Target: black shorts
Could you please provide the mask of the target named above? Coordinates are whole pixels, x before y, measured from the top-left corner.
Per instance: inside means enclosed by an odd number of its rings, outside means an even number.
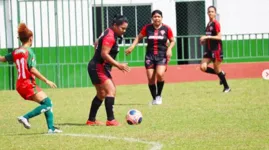
[[[110,70],[106,67],[104,66],[106,65],[95,63],[94,61],[90,61],[88,65],[88,73],[92,82],[92,84],[102,84],[108,79],[112,79],[112,77],[110,73]]]
[[[212,59],[215,63],[216,59],[217,61],[222,62],[223,60],[223,54],[222,50],[215,50],[213,51],[205,51],[204,54],[203,58],[207,58]]]
[[[157,69],[155,68],[159,65],[163,65],[167,66],[167,62],[168,62],[166,55],[162,55],[158,54],[157,55],[151,54],[146,54],[145,59],[145,68],[148,69]]]

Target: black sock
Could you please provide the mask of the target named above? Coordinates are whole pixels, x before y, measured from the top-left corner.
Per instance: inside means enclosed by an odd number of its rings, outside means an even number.
[[[151,94],[153,98],[154,99],[155,99],[157,94],[156,91],[156,85],[155,84],[151,85],[149,84],[148,86],[150,90]]]
[[[214,69],[210,67],[207,67],[207,68],[205,72],[211,74],[216,74]]]
[[[157,81],[157,90],[158,88],[157,96],[161,96],[161,94],[163,89],[164,83],[164,81]]]
[[[102,99],[101,101],[96,95],[93,100],[92,101],[92,102],[91,106],[88,120],[93,121],[97,120],[96,119],[95,120],[97,112],[102,103]]]
[[[219,73],[218,72],[218,76],[220,80],[221,80],[223,84],[225,89],[230,87],[228,85],[228,84],[226,80],[225,76],[222,71]]]
[[[106,97],[105,100],[105,105],[107,116],[107,120],[109,120],[110,121],[115,119],[114,116],[113,107],[115,98],[113,97]]]

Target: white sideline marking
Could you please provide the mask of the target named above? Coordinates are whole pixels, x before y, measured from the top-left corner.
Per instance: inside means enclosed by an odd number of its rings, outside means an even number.
[[[87,134],[63,134],[59,133],[61,134],[49,134],[52,135],[67,136],[78,137],[82,137],[97,138],[102,139],[119,140],[123,140],[129,142],[143,143],[144,144],[151,145],[153,146],[149,149],[151,150],[161,150],[163,146],[163,145],[157,142],[151,142],[138,139],[132,138],[122,138],[110,136],[101,135]]]

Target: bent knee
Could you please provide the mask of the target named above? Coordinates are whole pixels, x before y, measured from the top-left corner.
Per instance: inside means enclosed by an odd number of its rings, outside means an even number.
[[[103,100],[106,96],[106,92],[104,91],[100,91],[102,92],[97,92],[97,95],[98,99]]]
[[[207,70],[207,65],[205,64],[201,64],[200,66],[200,70],[204,72]]]

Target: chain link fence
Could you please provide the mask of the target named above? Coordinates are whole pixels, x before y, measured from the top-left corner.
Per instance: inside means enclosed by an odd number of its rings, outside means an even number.
[[[132,66],[142,66],[144,60],[146,41],[145,39],[139,43],[135,50],[130,56],[126,56],[123,51],[129,46],[145,24],[151,23],[151,13],[155,0],[151,3],[138,4],[133,1],[123,4],[117,1],[104,0],[0,0],[0,28],[3,29],[0,33],[0,54],[4,55],[20,45],[17,36],[17,31],[18,23],[25,22],[34,33],[34,38],[33,49],[37,57],[37,68],[47,77],[57,83],[58,87],[65,88],[92,86],[87,73],[87,63],[92,57],[94,53],[93,43],[102,32],[111,25],[111,21],[115,14],[123,14],[129,19],[129,28],[124,36],[124,40],[120,42],[120,52],[117,59],[122,62],[127,62]],[[176,1],[174,4],[176,14],[174,18],[168,18],[176,20],[176,28],[177,32],[175,34],[177,43],[173,51],[173,55],[170,64],[187,63],[196,63],[202,58],[203,48],[199,43],[199,37],[205,33],[205,18],[206,14],[205,9],[205,1]],[[224,35],[223,45],[225,50],[225,60],[255,60],[268,59],[269,54],[268,49],[269,45],[268,38],[269,34],[262,34],[236,35]],[[1,80],[0,89],[14,89],[17,74],[13,64],[0,64],[0,78]],[[42,87],[48,87],[37,79],[37,83]]]

